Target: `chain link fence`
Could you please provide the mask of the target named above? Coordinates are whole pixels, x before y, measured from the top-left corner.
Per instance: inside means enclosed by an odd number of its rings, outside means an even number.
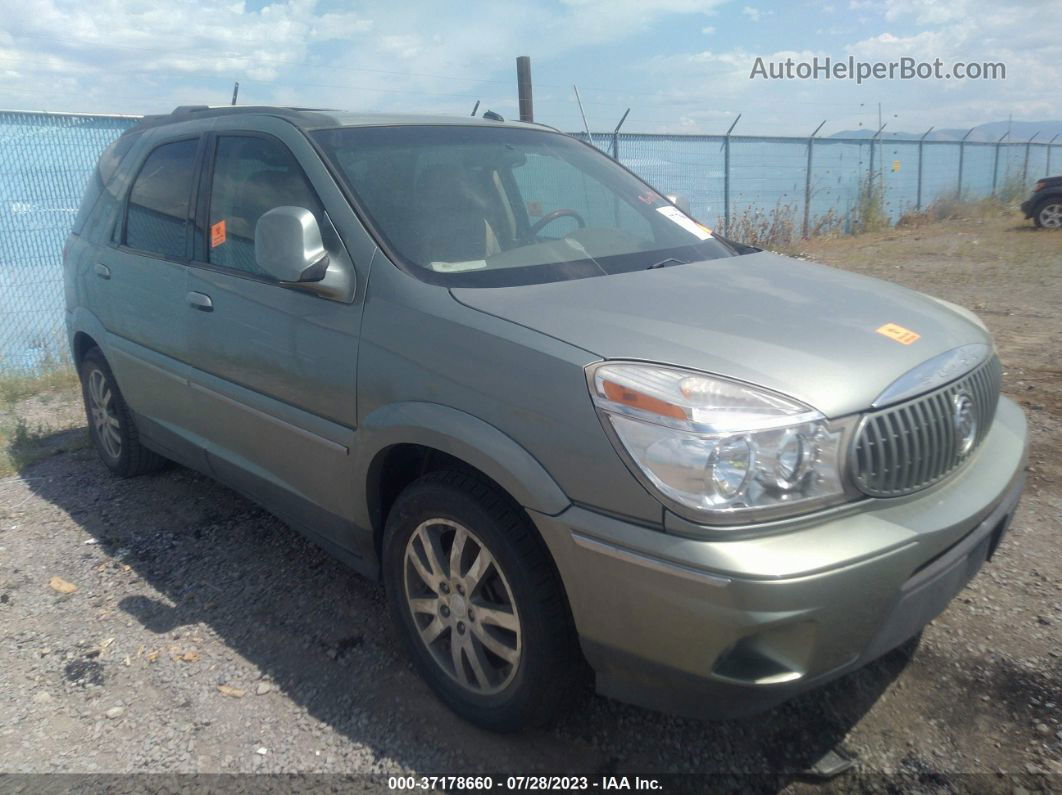
[[[882,214],[893,223],[908,210],[919,209],[942,197],[978,198],[1001,192],[1022,193],[1053,168],[1062,171],[1062,158],[1047,144],[860,139],[594,133],[592,141],[662,192],[688,197],[694,217],[738,238],[753,223],[787,224],[795,234],[806,236],[823,230],[851,232],[868,187],[880,197]],[[34,373],[66,361],[61,253],[85,184],[103,148],[138,121],[136,117],[0,111],[0,373]]]
[[[75,216],[84,187],[101,151],[125,130],[137,122],[137,118],[109,117],[44,113],[0,112],[0,372],[32,373],[62,362],[67,355],[64,333],[64,299],[61,264],[63,245]]]
[[[812,235],[825,228],[850,233],[856,230],[860,204],[869,192],[879,198],[884,219],[893,224],[905,213],[922,209],[941,197],[975,199],[1001,194],[1016,195],[1029,191],[1036,180],[1062,168],[1061,144],[918,140],[881,138],[829,138],[744,136],[712,136],[591,133],[592,143],[618,160],[663,193],[687,197],[695,218],[726,233],[735,233],[751,219],[788,218],[798,236]],[[587,141],[586,132],[573,135]]]

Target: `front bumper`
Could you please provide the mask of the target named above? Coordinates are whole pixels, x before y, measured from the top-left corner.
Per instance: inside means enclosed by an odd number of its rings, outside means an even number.
[[[1029,199],[1021,203],[1020,209],[1023,214],[1025,218],[1031,218],[1033,214],[1034,201],[1033,199]]]
[[[907,498],[864,501],[851,509],[793,522],[793,528],[757,538],[727,539],[723,533],[696,538],[691,525],[665,520],[669,532],[638,526],[575,506],[556,517],[532,514],[553,555],[565,585],[585,655],[596,672],[600,693],[654,709],[706,718],[732,717],[760,711],[869,662],[907,640],[940,613],[995,549],[1013,516],[1024,484],[1027,425],[1019,407],[1001,397],[994,425],[969,463],[945,482]]]

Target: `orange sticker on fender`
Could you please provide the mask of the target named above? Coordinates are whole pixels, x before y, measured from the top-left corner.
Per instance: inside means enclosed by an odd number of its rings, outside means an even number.
[[[212,248],[223,244],[226,240],[226,225],[225,220],[221,220],[210,227],[210,243]]]
[[[908,346],[920,338],[920,334],[893,323],[888,323],[877,328],[875,332]]]

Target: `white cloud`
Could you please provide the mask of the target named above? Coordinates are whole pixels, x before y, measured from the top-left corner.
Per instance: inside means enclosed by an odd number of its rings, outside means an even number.
[[[0,88],[0,101],[7,107],[43,106],[54,109],[143,111],[164,109],[168,104],[202,101],[202,86],[236,78],[271,81],[303,61],[314,47],[326,42],[364,34],[372,29],[371,18],[352,12],[320,13],[314,0],[290,0],[272,3],[252,12],[243,2],[218,4],[205,0],[165,3],[148,0],[103,0],[87,3],[70,0],[20,0],[4,9],[4,34],[0,40],[0,66],[9,77]]]
[[[425,43],[420,36],[414,34],[384,35],[380,40],[380,46],[384,51],[404,60],[415,58],[423,52]]]
[[[1057,64],[1062,57],[1062,43],[1055,28],[1043,24],[1044,4],[990,0],[955,0],[948,4],[933,3],[928,0],[888,0],[883,17],[889,24],[914,25],[925,29],[915,33],[900,36],[887,31],[851,44],[847,50],[857,58],[876,60],[892,60],[906,56],[929,62],[939,57],[947,70],[956,62],[1003,62],[1006,66],[1008,79],[996,81],[957,80],[904,82],[902,86],[919,107],[919,119],[923,122],[949,117],[961,119],[963,123],[1002,118],[1011,113],[1018,117],[1042,117],[1060,114],[1056,70],[1044,68],[1044,64]]]
[[[964,0],[954,0],[948,3],[935,2],[934,0],[889,0],[885,3],[884,16],[887,21],[896,21],[910,16],[918,25],[940,25],[959,21],[965,18],[969,13]],[[881,6],[870,6],[868,9]]]
[[[0,70],[7,78],[0,86],[0,105],[21,106],[46,102],[50,108],[157,112],[175,104],[222,99],[230,80],[241,80],[241,100],[372,108],[408,107],[412,98],[420,109],[454,109],[454,95],[475,94],[504,105],[512,104],[511,85],[483,79],[510,72],[514,55],[527,52],[542,60],[598,45],[621,42],[671,14],[708,16],[728,0],[561,0],[559,9],[536,0],[473,1],[448,9],[439,4],[396,3],[391,0],[362,0],[353,10],[325,11],[316,0],[275,0],[257,11],[244,2],[133,0],[20,0],[7,9],[0,37]]]
[[[742,14],[749,18],[751,22],[756,23],[760,21],[763,17],[771,15],[773,11],[763,11],[757,7],[747,6],[742,7]]]
[[[709,16],[727,0],[562,0],[559,10],[536,0],[509,0],[505,3],[474,2],[464,6],[460,14],[434,14],[427,20],[423,6],[395,4],[377,12],[371,2],[374,32],[346,50],[330,64],[330,71],[348,76],[353,88],[321,88],[320,101],[330,106],[404,108],[415,102],[417,110],[447,112],[469,109],[476,98],[482,100],[481,110],[488,107],[507,115],[515,113],[515,79],[497,81],[496,75],[513,75],[515,55],[528,54],[533,57],[533,66],[574,53],[593,52],[595,47],[616,46],[609,54],[623,61],[620,45],[670,15]],[[536,107],[541,108],[546,90],[557,89],[566,107],[571,96],[570,82],[579,82],[579,74],[573,74],[564,87],[535,83]],[[412,46],[411,32],[431,30],[430,42],[420,38],[416,47]],[[396,40],[406,44],[397,63],[394,52]],[[570,119],[578,116],[573,107]]]
[[[5,12],[4,61],[40,68],[39,54],[43,48],[52,51],[51,68],[85,72],[113,70],[132,65],[145,72],[228,73],[239,71],[261,79],[273,79],[280,69],[304,58],[307,49],[318,42],[338,39],[369,31],[372,21],[350,12],[317,14],[315,0],[292,0],[270,4],[258,11],[247,11],[244,3],[220,5],[204,0],[190,0],[176,5],[144,0],[108,1],[86,4],[69,0],[30,0],[10,5]]]
[[[956,126],[997,118],[1062,116],[1055,65],[1062,57],[1057,27],[1044,23],[1044,0],[952,0],[945,6],[929,0],[842,0],[790,32],[803,51],[792,52],[750,24],[735,24],[724,37],[711,18],[727,0],[497,0],[467,0],[462,4],[395,3],[391,0],[268,0],[262,9],[245,2],[195,0],[13,0],[5,8],[0,31],[0,106],[95,111],[158,112],[179,104],[227,101],[233,79],[241,82],[240,101],[388,110],[415,109],[427,112],[468,112],[476,99],[507,116],[515,113],[514,55],[532,55],[538,118],[578,125],[570,84],[578,81],[593,124],[633,108],[626,128],[722,132],[739,112],[745,113],[738,130],[787,133],[829,117],[828,131],[875,121],[878,100],[890,109],[890,130]],[[757,55],[769,60],[851,55],[861,60],[890,60],[906,55],[925,60],[1004,61],[1007,81],[878,81],[862,85],[839,81],[751,81],[748,74]],[[700,30],[711,49],[649,57],[646,32],[672,29]],[[763,23],[771,11],[756,0],[731,0],[734,13]],[[611,91],[584,89],[583,81],[609,86]],[[609,82],[585,75],[608,68]],[[775,18],[790,20],[789,12],[776,7]]]
[[[840,129],[876,126],[878,101],[884,105],[889,130],[920,131],[930,127],[961,127],[1004,118],[1045,119],[1062,117],[1062,98],[1057,89],[1057,70],[1044,67],[1062,61],[1062,44],[1056,29],[1042,23],[1043,4],[1001,0],[956,0],[944,10],[930,0],[891,0],[886,5],[854,0],[849,5],[874,12],[876,17],[861,28],[864,36],[829,52],[818,47],[802,51],[750,51],[747,46],[654,57],[643,66],[674,87],[658,92],[652,111],[643,112],[658,119],[681,113],[686,121],[682,124],[661,123],[660,129],[691,128],[690,119],[704,132],[718,134],[723,111],[744,113],[739,127],[749,131],[791,133],[797,120],[812,127],[824,118],[828,119],[827,135]],[[757,56],[771,62],[811,60],[814,56],[844,59],[850,54],[858,60],[891,62],[905,56],[928,62],[940,57],[946,72],[956,62],[1003,62],[1007,69],[1007,80],[889,80],[864,82],[829,80],[749,80],[749,74]],[[831,35],[852,34],[841,29],[828,31]]]

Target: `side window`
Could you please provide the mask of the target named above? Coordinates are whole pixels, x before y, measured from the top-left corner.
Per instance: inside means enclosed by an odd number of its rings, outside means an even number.
[[[275,140],[246,136],[219,136],[217,144],[211,188],[207,236],[208,260],[211,264],[257,274],[263,273],[256,263],[254,248],[254,232],[258,220],[265,212],[280,206],[295,206],[310,210],[321,224],[322,213],[320,204],[309,182],[293,156],[285,146]]]
[[[190,139],[161,145],[152,151],[142,166],[130,192],[125,227],[125,244],[133,248],[158,255],[163,258],[182,259],[186,256],[186,234],[188,225],[189,203],[198,140]]]

